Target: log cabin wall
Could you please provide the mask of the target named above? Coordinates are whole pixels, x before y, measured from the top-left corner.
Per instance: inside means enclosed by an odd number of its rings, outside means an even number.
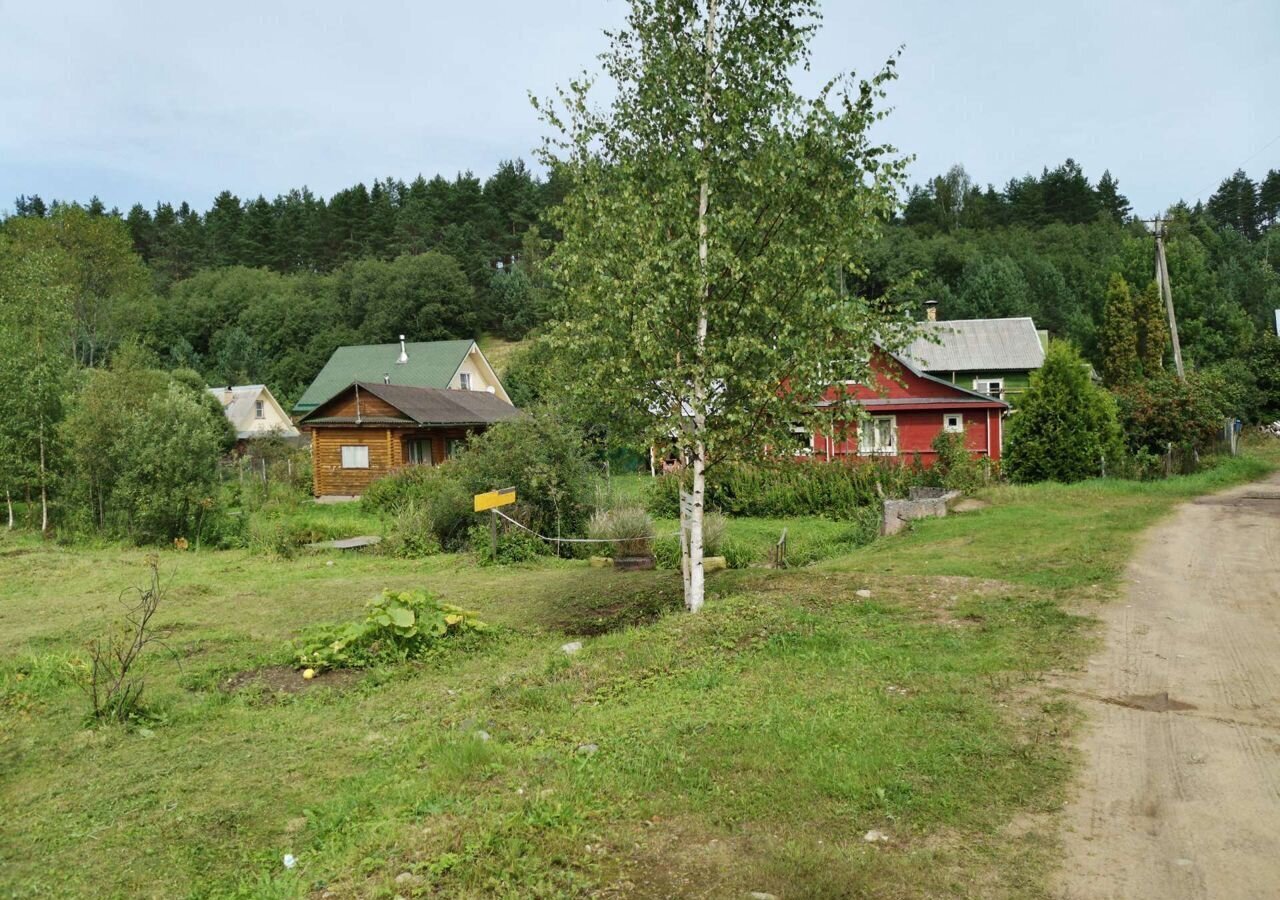
[[[404,413],[384,400],[369,393],[362,391],[359,396],[359,413],[361,417],[382,417],[405,418]],[[322,405],[314,415],[335,418],[355,418],[357,414],[355,392],[349,392]]]
[[[405,465],[407,461],[407,445],[410,440],[429,439],[432,444],[432,460],[437,464],[448,458],[448,444],[450,440],[467,439],[473,431],[461,427],[429,428],[364,425],[347,427],[331,426],[312,426],[311,433],[313,472],[313,489],[315,496],[357,496],[362,494],[373,481]],[[368,446],[369,468],[342,468],[342,450],[343,446]],[[366,410],[365,396],[361,397],[361,411],[363,415],[386,415]]]
[[[362,494],[371,482],[399,465],[401,443],[396,437],[396,429],[381,427],[317,427],[312,429],[312,453],[314,489],[316,496],[336,495],[349,496]],[[342,450],[344,446],[368,446],[368,468],[343,468],[342,463]]]

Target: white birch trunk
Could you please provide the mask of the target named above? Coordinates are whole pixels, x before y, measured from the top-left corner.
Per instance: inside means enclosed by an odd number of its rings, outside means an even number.
[[[13,530],[15,527],[15,515],[11,492],[6,489],[7,523],[8,530]]]
[[[706,422],[705,414],[709,391],[701,367],[704,363],[704,351],[708,330],[708,309],[710,286],[708,266],[709,256],[707,220],[710,188],[708,167],[704,161],[699,188],[698,229],[701,282],[697,323],[695,364],[692,387],[693,403],[693,459],[692,510],[689,541],[689,574],[686,601],[687,611],[698,612],[705,603],[705,575],[703,561],[703,536],[705,489],[706,444],[705,440]],[[717,0],[709,0],[705,36],[705,73],[703,105],[703,123],[710,123],[710,88],[714,70]],[[707,152],[704,133],[703,154]]]
[[[48,532],[48,508],[46,478],[45,451],[44,428],[43,417],[42,415],[39,432],[39,465],[41,505],[42,510],[41,531],[42,535]]]

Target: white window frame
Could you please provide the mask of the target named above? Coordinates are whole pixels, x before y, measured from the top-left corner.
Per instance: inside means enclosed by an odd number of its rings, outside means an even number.
[[[965,431],[964,418],[962,413],[943,413],[943,431],[947,433],[958,433],[963,434]],[[958,421],[954,426],[948,421],[954,418]]]
[[[471,374],[469,373],[463,372],[459,374],[460,390],[471,391]]]
[[[369,456],[369,447],[365,445],[341,445],[341,460],[343,469],[370,469]]]
[[[1005,389],[1005,382],[1003,378],[983,378],[974,378],[972,386],[974,390],[984,393],[997,399],[1002,399]],[[997,392],[991,394],[989,387],[994,384],[999,386]]]
[[[896,416],[870,416],[859,421],[858,438],[858,454],[868,456],[898,456],[898,432]],[[889,422],[889,440],[887,444],[882,442],[883,433],[876,425],[883,422]],[[867,440],[869,434],[871,441]]]
[[[813,455],[816,445],[814,436],[809,429],[799,425],[791,425],[790,432],[798,438],[803,438],[803,442],[798,442],[793,451],[793,454],[798,457],[807,457]]]
[[[255,420],[265,420],[265,401],[261,399],[257,399],[255,402]]]

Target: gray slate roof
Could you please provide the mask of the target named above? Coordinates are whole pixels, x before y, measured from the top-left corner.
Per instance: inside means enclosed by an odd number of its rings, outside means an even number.
[[[485,391],[469,391],[357,382],[360,392],[376,396],[400,410],[407,418],[400,420],[383,417],[363,417],[362,424],[477,425],[485,425],[520,417],[521,410]],[[354,421],[349,418],[314,416],[323,409],[319,408],[302,419],[302,424],[348,424]]]
[[[1028,317],[1013,318],[956,320],[920,323],[923,334],[909,345],[901,354],[927,372],[990,372],[1039,369],[1044,363],[1044,349],[1032,319]]]

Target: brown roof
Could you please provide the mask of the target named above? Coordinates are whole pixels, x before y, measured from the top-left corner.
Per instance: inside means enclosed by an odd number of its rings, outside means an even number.
[[[521,410],[487,392],[356,382],[352,387],[377,397],[399,410],[406,418],[398,422],[387,417],[363,417],[360,423],[378,424],[461,425],[486,425],[520,417]],[[354,418],[315,416],[327,403],[300,419],[300,424],[355,424]]]

